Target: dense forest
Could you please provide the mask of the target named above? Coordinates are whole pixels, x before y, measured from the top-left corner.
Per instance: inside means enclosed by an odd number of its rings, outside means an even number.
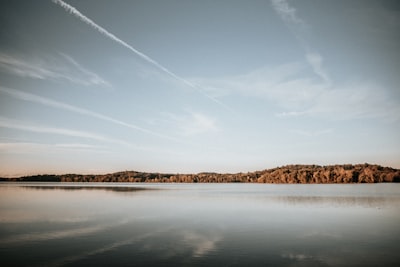
[[[156,183],[290,183],[370,183],[393,182],[400,182],[400,170],[366,163],[367,164],[349,165],[332,165],[328,166],[308,165],[289,165],[261,171],[231,174],[223,174],[206,172],[195,174],[178,174],[150,173],[131,171],[126,171],[101,175],[87,175],[75,174],[53,175],[42,175],[28,176],[16,178],[0,178],[0,181],[45,182],[106,182],[145,183],[149,182]]]

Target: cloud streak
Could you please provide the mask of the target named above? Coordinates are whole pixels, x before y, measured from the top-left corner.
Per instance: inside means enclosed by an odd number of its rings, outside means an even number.
[[[65,54],[60,54],[69,64],[61,63],[59,58],[51,58],[52,62],[50,63],[43,60],[31,59],[27,59],[0,53],[0,67],[8,72],[21,77],[26,77],[43,80],[48,79],[59,80],[59,79],[86,86],[98,86],[111,87],[110,84],[95,73],[85,68],[71,57]]]
[[[87,116],[95,118],[135,130],[161,138],[171,140],[176,142],[180,142],[180,140],[167,135],[163,134],[140,127],[136,125],[119,120],[105,115],[82,108],[71,105],[29,93],[22,92],[17,90],[0,86],[0,92],[10,95],[14,98],[30,102],[42,104],[43,105],[65,110]]]
[[[127,43],[105,29],[97,24],[89,18],[84,15],[74,7],[68,4],[61,0],[52,0],[53,2],[61,7],[69,13],[73,15],[106,37],[119,44],[131,51],[144,60],[157,68],[168,75],[175,79],[192,88],[196,90],[204,96],[227,110],[231,111],[233,110],[217,99],[211,96],[204,92],[203,88],[179,76],[153,59],[141,52],[136,49]]]
[[[49,144],[38,143],[28,142],[0,142],[0,153],[11,153],[16,154],[23,153],[23,154],[30,153],[36,153],[51,152],[58,151],[63,153],[70,152],[76,153],[77,152],[88,152],[103,153],[105,152],[104,147],[86,144],[76,143],[71,143]]]
[[[132,146],[132,144],[116,139],[111,138],[101,135],[84,131],[73,130],[64,128],[59,128],[49,127],[41,125],[35,125],[24,122],[3,117],[0,116],[0,127],[18,130],[20,130],[38,133],[53,134],[74,137],[89,139],[93,140],[106,142]]]

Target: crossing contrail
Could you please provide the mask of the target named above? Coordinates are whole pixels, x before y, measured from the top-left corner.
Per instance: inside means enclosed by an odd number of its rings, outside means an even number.
[[[179,76],[168,69],[159,63],[143,53],[139,51],[127,43],[105,29],[97,24],[89,18],[84,15],[74,7],[68,4],[61,0],[51,0],[56,4],[63,8],[69,13],[75,16],[82,21],[87,24],[100,33],[112,40],[118,43],[131,51],[149,63],[153,65],[163,72],[167,74],[177,80],[198,91],[204,96],[208,98],[217,104],[230,111],[232,111],[232,109],[220,101],[204,92],[204,89],[197,85]]]

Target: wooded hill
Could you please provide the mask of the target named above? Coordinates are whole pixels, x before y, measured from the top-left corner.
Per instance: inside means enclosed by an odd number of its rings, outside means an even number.
[[[42,175],[28,176],[16,178],[0,178],[0,181],[33,182],[116,182],[135,183],[139,182],[144,183],[245,183],[286,183],[290,184],[301,183],[370,183],[393,182],[400,182],[400,169],[367,164],[349,165],[351,164],[341,165],[320,166],[316,165],[290,165],[259,171],[244,173],[228,174],[210,173],[206,172],[195,174],[178,174],[150,173],[131,171],[126,171],[101,175],[84,175],[76,174],[54,175]]]

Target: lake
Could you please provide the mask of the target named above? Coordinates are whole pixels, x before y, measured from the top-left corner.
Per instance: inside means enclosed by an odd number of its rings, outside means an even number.
[[[0,183],[0,266],[364,266],[400,266],[400,184],[331,184],[327,185],[247,184],[121,184],[37,183]]]

